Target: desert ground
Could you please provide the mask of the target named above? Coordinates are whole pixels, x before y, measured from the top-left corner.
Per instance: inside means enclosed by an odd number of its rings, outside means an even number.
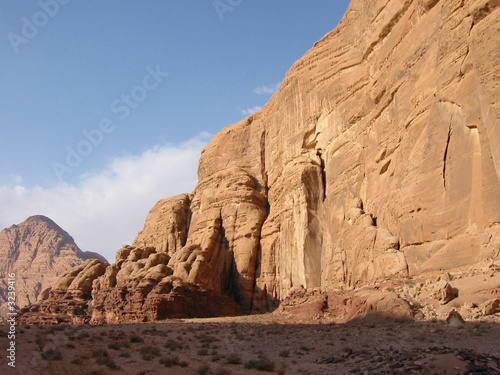
[[[292,374],[500,374],[500,325],[494,321],[468,321],[462,326],[454,327],[441,320],[377,324],[365,322],[341,324],[319,320],[310,321],[293,319],[279,314],[265,314],[241,317],[181,320],[142,324],[17,326],[16,369],[9,367],[3,355],[1,366],[2,374],[87,375],[125,374],[130,375],[183,374],[252,374],[265,373]],[[2,352],[7,345],[6,326],[2,326]]]

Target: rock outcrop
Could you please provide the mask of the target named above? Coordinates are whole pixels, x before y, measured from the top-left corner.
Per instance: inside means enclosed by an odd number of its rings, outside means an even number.
[[[169,318],[182,318],[207,317],[229,315],[238,315],[242,313],[240,306],[230,298],[214,291],[205,289],[196,284],[187,282],[171,275],[175,272],[168,266],[170,257],[166,252],[157,252],[154,247],[140,248],[126,246],[117,252],[116,262],[107,268],[105,274],[94,282],[92,294],[92,308],[89,314],[92,318],[91,323],[98,323],[141,322],[163,320]]]
[[[160,201],[151,211],[144,228],[134,243],[135,250],[120,250],[116,262],[94,282],[92,320],[113,322],[145,319],[139,309],[149,305],[153,314],[146,319],[158,319],[169,314],[158,312],[158,306],[166,306],[178,281],[237,302],[245,313],[272,310],[296,287],[326,291],[352,289],[387,279],[455,269],[500,256],[500,95],[497,63],[500,59],[499,30],[499,0],[353,0],[340,25],[313,46],[289,71],[277,92],[262,110],[220,131],[202,152],[198,172],[199,182],[193,193]],[[380,311],[398,307],[406,317],[410,307],[389,292],[374,299],[362,297],[352,308],[357,315],[373,310]],[[454,298],[449,287],[445,299]]]
[[[82,264],[64,273],[51,288],[45,290],[42,294],[39,302],[30,305],[22,309],[20,313],[19,324],[56,324],[63,323],[80,324],[89,323],[90,319],[89,308],[89,304],[92,299],[91,295],[93,283],[96,278],[104,274],[109,263],[95,259],[89,259]]]
[[[7,288],[8,274],[15,273],[15,286],[17,303],[18,307],[23,307],[35,302],[43,291],[57,281],[58,277],[75,266],[79,266],[87,260],[92,258],[106,261],[103,257],[95,253],[81,251],[75,243],[72,237],[49,218],[40,215],[31,217],[22,223],[2,230],[0,234],[0,306],[7,302]],[[6,308],[2,305],[1,312],[6,313]]]
[[[167,265],[170,259],[169,255],[164,252],[157,252],[154,247],[140,248],[125,246],[116,253],[116,262],[111,265],[98,260],[89,260],[62,275],[52,287],[43,294],[40,301],[21,310],[19,320],[20,325],[38,323],[42,324],[63,323],[77,324],[88,323],[96,324],[109,323],[157,321],[172,318],[198,318],[228,315],[241,315],[242,308],[231,298],[203,288],[198,285],[184,281],[177,277],[172,276],[173,270]]]

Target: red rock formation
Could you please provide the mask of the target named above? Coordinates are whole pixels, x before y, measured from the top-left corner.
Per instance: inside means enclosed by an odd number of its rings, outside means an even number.
[[[18,320],[19,324],[25,324],[40,323],[45,324],[66,323],[81,324],[90,322],[89,305],[91,299],[92,287],[93,281],[104,273],[109,263],[94,259],[89,259],[81,265],[74,268],[63,274],[53,286],[44,292],[40,301],[22,309]]]
[[[173,270],[167,265],[170,259],[169,255],[163,252],[157,252],[153,247],[141,248],[127,246],[117,252],[116,262],[107,268],[105,274],[97,279],[93,284],[91,311],[92,323],[143,322],[161,320],[169,318],[196,317],[205,317],[241,314],[241,307],[228,297],[173,276]]]
[[[49,218],[40,215],[31,217],[22,223],[0,231],[0,306],[7,301],[7,275],[15,272],[17,306],[23,307],[36,301],[42,291],[50,286],[65,272],[82,264],[85,260],[93,258],[105,261],[103,257],[95,253],[81,251],[75,243],[72,237]],[[6,313],[6,308],[2,305],[1,312]]]

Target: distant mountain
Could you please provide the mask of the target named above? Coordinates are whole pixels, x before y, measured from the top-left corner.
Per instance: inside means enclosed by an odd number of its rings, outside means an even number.
[[[23,223],[9,227],[0,231],[0,306],[7,302],[8,277],[9,273],[16,273],[15,282],[17,305],[22,307],[35,302],[42,291],[50,286],[61,275],[68,270],[85,262],[85,260],[93,258],[106,261],[101,255],[91,252],[83,252],[76,244],[73,238],[53,221],[45,216],[38,215],[30,217]],[[4,315],[7,309],[3,305],[1,311]]]

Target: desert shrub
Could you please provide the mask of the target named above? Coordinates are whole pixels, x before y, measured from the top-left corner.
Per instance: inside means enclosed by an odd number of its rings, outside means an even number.
[[[200,356],[207,356],[208,354],[208,350],[204,348],[200,349],[199,349],[197,353]]]
[[[206,334],[201,334],[203,335],[196,335],[197,341],[201,343],[208,344],[218,341],[221,341],[217,338]]]
[[[114,332],[116,331],[110,331],[108,335],[109,338],[114,340],[121,339],[125,339],[126,337],[125,333],[122,331]]]
[[[156,357],[160,356],[160,350],[158,347],[150,346],[145,346],[141,348],[139,352],[141,353],[143,359],[148,361]]]
[[[144,339],[140,336],[136,334],[132,334],[129,339],[131,343],[143,343],[144,341]]]
[[[424,306],[420,301],[414,300],[412,303],[413,308],[418,309],[420,309],[424,307]]]
[[[281,352],[280,350],[279,356],[281,357],[285,357],[283,358],[289,357],[290,351],[288,350],[283,350]]]
[[[210,372],[210,367],[208,365],[204,364],[205,365],[201,365],[196,371],[196,374],[199,375],[208,375]]]
[[[166,367],[171,367],[176,366],[180,364],[179,359],[177,356],[173,355],[169,355],[162,357],[158,362]]]
[[[279,367],[276,369],[276,373],[279,375],[285,375],[286,373],[286,368],[285,364],[281,363]]]
[[[211,362],[216,362],[220,360],[221,358],[222,360],[222,356],[220,354],[216,353],[217,354],[212,354],[211,360],[213,361]]]
[[[110,357],[109,353],[105,350],[104,350],[97,349],[92,351],[92,354],[97,364],[106,366],[111,369],[117,369],[118,367],[111,357]]]
[[[43,359],[51,361],[52,360],[62,360],[63,357],[61,353],[58,349],[49,349],[43,352],[42,353],[42,357]]]
[[[275,366],[274,362],[263,356],[261,356],[257,359],[251,360],[245,363],[244,367],[246,368],[244,369],[255,369],[259,371],[268,372],[273,372],[275,368]]]
[[[237,365],[242,363],[241,357],[237,354],[236,353],[232,353],[227,356],[227,363],[229,364],[233,364]]]
[[[119,350],[121,347],[119,343],[118,342],[114,342],[107,345],[108,348],[114,350]]]
[[[93,369],[86,372],[86,375],[106,375],[108,374],[105,370],[101,369]]]
[[[182,349],[183,347],[182,343],[179,342],[172,339],[169,339],[165,345],[163,346],[166,348],[172,351],[176,351],[178,349]]]
[[[124,353],[120,353],[119,356],[119,357],[126,358],[130,358],[131,356],[129,352],[122,352]]]

